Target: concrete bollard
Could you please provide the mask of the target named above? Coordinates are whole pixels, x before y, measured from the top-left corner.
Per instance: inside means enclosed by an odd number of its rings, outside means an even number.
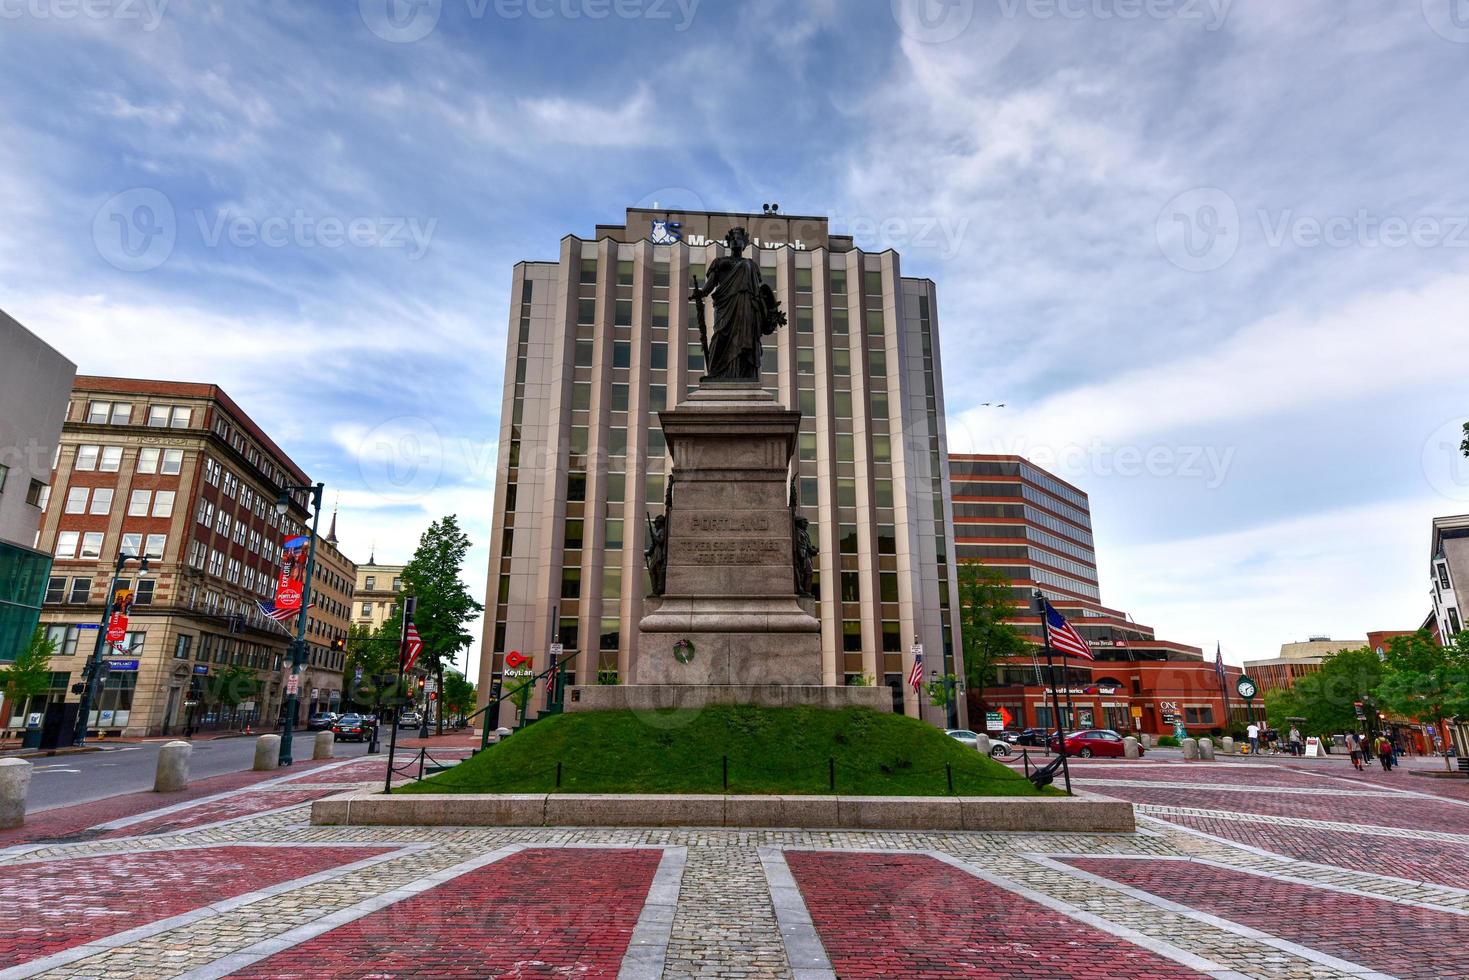
[[[1153,741],[1152,736],[1146,733],[1144,733],[1139,736],[1139,740],[1142,747],[1149,750],[1153,748]]]
[[[1199,747],[1197,741],[1192,738],[1184,738],[1181,743],[1184,760],[1197,760],[1199,757]]]
[[[335,738],[334,732],[329,731],[321,731],[316,734],[312,760],[324,760],[333,758]]]
[[[1202,761],[1214,761],[1215,757],[1215,748],[1212,739],[1208,737],[1204,737],[1198,741],[1199,756]]]
[[[1221,750],[1225,755],[1230,756],[1235,755],[1235,744],[1232,737],[1226,736],[1221,739]]]
[[[22,759],[0,759],[0,829],[8,829],[21,826],[24,822],[28,790],[32,772],[32,764]]]
[[[189,780],[189,762],[192,750],[192,743],[176,740],[165,744],[159,752],[156,769],[154,791],[162,793],[178,792],[187,788]]]
[[[1137,739],[1131,736],[1127,736],[1123,738],[1125,759],[1136,759],[1140,757],[1140,747]]]
[[[253,771],[269,771],[278,768],[281,736],[273,734],[268,734],[257,737],[253,766]]]

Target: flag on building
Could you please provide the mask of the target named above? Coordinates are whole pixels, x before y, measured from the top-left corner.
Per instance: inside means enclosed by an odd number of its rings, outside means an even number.
[[[404,673],[411,671],[423,648],[423,644],[415,624],[409,621],[406,626],[404,649],[405,655]]]
[[[293,609],[282,609],[273,602],[257,601],[257,604],[264,616],[277,622],[283,622],[295,616],[299,610]]]
[[[908,680],[910,685],[916,693],[920,690],[922,682],[923,666],[923,655],[921,650],[915,649],[913,657],[913,663]]]
[[[1094,659],[1093,653],[1085,640],[1048,601],[1042,600],[1045,607],[1051,648],[1064,654],[1090,660]]]

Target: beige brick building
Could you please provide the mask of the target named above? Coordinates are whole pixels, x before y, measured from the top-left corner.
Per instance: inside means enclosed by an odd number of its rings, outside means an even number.
[[[395,612],[402,592],[402,574],[405,566],[377,564],[373,553],[366,564],[358,567],[352,621],[356,625],[377,631]]]

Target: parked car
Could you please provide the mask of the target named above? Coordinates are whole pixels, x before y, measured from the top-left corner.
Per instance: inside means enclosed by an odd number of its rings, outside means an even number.
[[[318,712],[309,716],[307,726],[307,731],[317,731],[328,730],[332,727],[335,717],[331,712]]]
[[[1100,757],[1124,758],[1125,754],[1123,736],[1112,730],[1100,730],[1094,729],[1072,733],[1067,736],[1066,747],[1068,753],[1082,758]],[[1050,739],[1050,746],[1053,751],[1059,751],[1059,741],[1053,734]],[[1140,756],[1145,752],[1140,744],[1138,750]]]
[[[400,729],[407,728],[419,728],[422,724],[422,719],[418,712],[414,711],[405,711],[400,714],[396,723]]]
[[[331,729],[339,741],[364,741],[370,736],[371,727],[367,725],[359,715],[348,714],[342,716],[336,720]]]
[[[947,730],[946,734],[970,748],[977,748],[977,733],[969,730],[956,729],[954,730]]]
[[[1013,739],[1006,739],[1010,744],[1033,747],[1043,747],[1047,745],[1050,738],[1048,730],[1040,728],[1029,728],[1005,734],[1013,734]]]

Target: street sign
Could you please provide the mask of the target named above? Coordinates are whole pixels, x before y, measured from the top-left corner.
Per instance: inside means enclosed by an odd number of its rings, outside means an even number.
[[[81,630],[98,630],[101,625],[94,623],[88,623],[86,624],[74,624],[74,628]]]
[[[139,670],[139,660],[135,659],[119,660],[121,659],[111,659],[103,662],[113,671],[124,672],[134,672]]]
[[[1004,721],[999,711],[993,711],[986,714],[986,726],[987,730],[996,732],[1004,730]]]
[[[563,646],[560,642],[550,643],[549,650],[549,654],[552,659],[559,660],[563,653]]]
[[[299,675],[292,674],[288,676],[286,683],[286,692],[288,695],[297,693],[299,689]]]

